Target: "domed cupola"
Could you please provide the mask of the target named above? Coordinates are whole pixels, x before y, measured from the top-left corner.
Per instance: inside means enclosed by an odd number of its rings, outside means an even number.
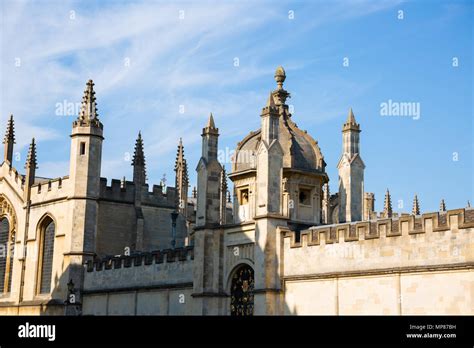
[[[278,125],[275,136],[278,140],[282,149],[283,177],[283,183],[282,193],[288,195],[286,204],[284,196],[282,202],[282,213],[287,214],[289,218],[303,222],[309,221],[313,224],[320,222],[320,198],[322,185],[328,181],[328,177],[325,171],[326,163],[317,142],[306,131],[299,129],[293,120],[286,101],[291,94],[282,87],[287,77],[284,68],[279,66],[275,72],[276,89],[270,93],[266,106],[262,109],[262,123],[265,113],[272,109],[278,119]],[[232,166],[232,172],[229,176],[237,188],[235,192],[236,201],[242,201],[239,196],[239,186],[246,187],[243,192],[249,205],[254,191],[251,177],[255,177],[257,169],[257,151],[262,140],[262,128],[251,132],[237,145]],[[250,211],[247,216],[253,216]]]

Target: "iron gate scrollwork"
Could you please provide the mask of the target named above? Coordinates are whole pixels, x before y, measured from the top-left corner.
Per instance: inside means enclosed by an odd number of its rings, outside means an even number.
[[[232,277],[231,284],[231,316],[249,316],[253,315],[254,305],[254,296],[253,292],[254,288],[254,271],[249,265],[243,265],[236,269]]]

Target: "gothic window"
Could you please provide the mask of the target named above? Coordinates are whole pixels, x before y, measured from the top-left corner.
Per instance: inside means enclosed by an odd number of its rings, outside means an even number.
[[[254,287],[254,271],[249,265],[242,265],[236,269],[232,277],[231,284],[231,316],[248,316],[253,315],[254,301],[254,297],[253,293]]]
[[[49,293],[51,289],[52,268],[53,264],[54,245],[55,233],[55,224],[51,218],[47,217],[41,224],[40,233],[40,256],[39,260],[40,264],[39,275],[39,293]]]
[[[11,254],[9,246],[9,242],[10,226],[9,222],[7,218],[3,217],[0,221],[0,293],[9,292],[9,280],[11,277],[11,262],[9,262],[11,259]]]

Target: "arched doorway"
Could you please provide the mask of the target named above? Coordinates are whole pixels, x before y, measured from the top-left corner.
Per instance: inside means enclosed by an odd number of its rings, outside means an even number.
[[[231,281],[231,316],[248,316],[253,315],[254,303],[254,296],[253,292],[254,288],[254,270],[248,265],[245,264],[238,267],[233,273]]]

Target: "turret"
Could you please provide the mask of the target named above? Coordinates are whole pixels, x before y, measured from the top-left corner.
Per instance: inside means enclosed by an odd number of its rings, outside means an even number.
[[[211,112],[206,127],[203,128],[202,137],[202,156],[197,167],[198,177],[197,200],[197,205],[196,226],[215,225],[220,223],[221,198],[220,195],[222,165],[217,161],[218,143],[218,127],[217,129]]]
[[[278,86],[277,90],[270,94],[266,106],[262,109],[261,118],[261,126],[262,140],[257,149],[257,175],[256,179],[257,193],[256,215],[277,214],[281,214],[281,194],[283,175],[283,152],[279,140],[279,110],[275,102],[275,93],[283,93],[282,84],[284,80],[284,76],[278,68],[275,75]],[[280,106],[280,111],[284,111],[283,104],[286,97],[279,100]]]
[[[364,195],[364,188],[363,186],[365,165],[360,156],[359,141],[360,126],[356,122],[352,107],[349,111],[348,117],[342,128],[343,138],[343,152],[337,167],[339,172],[339,222],[344,222],[361,221]]]
[[[69,199],[71,203],[71,212],[75,212],[71,217],[71,223],[72,229],[69,248],[71,253],[77,256],[75,260],[78,264],[83,261],[81,256],[93,255],[96,249],[95,245],[97,230],[98,208],[98,201],[100,190],[100,177],[103,135],[103,126],[98,117],[93,80],[89,80],[86,85],[79,116],[73,123],[71,138],[70,161],[70,168],[69,173],[71,189]],[[73,279],[76,284],[80,283],[80,279]]]
[[[3,143],[4,145],[4,161],[10,164],[11,165],[13,161],[13,148],[15,143],[14,128],[14,124],[13,115],[10,115],[10,118],[7,124],[6,134],[5,135]]]

